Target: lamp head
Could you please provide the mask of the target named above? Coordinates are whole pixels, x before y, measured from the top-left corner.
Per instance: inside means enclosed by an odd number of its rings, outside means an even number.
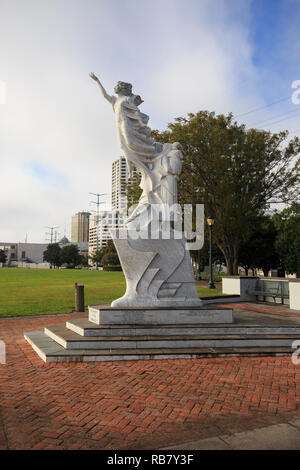
[[[209,226],[213,226],[214,224],[214,219],[213,218],[209,216],[208,218],[207,216],[207,222]]]

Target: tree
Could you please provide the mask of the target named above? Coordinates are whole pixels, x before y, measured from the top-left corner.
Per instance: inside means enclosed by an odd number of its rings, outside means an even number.
[[[43,254],[43,260],[49,262],[51,266],[52,265],[56,267],[57,267],[61,266],[62,262],[61,261],[61,249],[58,243],[52,243],[54,244],[49,244]]]
[[[98,250],[95,250],[89,257],[93,264],[97,263],[98,265],[101,264],[102,260],[104,254],[102,249]]]
[[[275,245],[285,270],[289,273],[296,273],[297,278],[300,278],[300,203],[293,203],[291,206],[283,210],[279,213],[274,214],[273,218],[274,224],[277,230]]]
[[[1,263],[5,264],[6,260],[6,255],[5,251],[1,249],[0,252],[0,263]]]
[[[118,255],[115,253],[107,253],[107,254],[103,256],[102,261],[103,265],[106,266],[111,266],[120,265],[120,263]]]
[[[117,254],[117,253],[113,240],[108,240],[107,244],[103,249],[103,253],[104,255],[108,253],[112,253]]]
[[[193,250],[189,252],[193,261],[198,265],[199,257],[200,259],[200,271],[204,271],[205,267],[209,265],[209,234],[207,230],[205,233],[203,246],[201,249],[199,254],[198,250]],[[220,265],[224,264],[225,260],[222,252],[214,242],[214,237],[212,243],[212,259],[213,263]]]
[[[68,268],[73,268],[77,266],[82,263],[82,257],[79,253],[79,250],[77,245],[70,244],[65,246],[61,249],[61,254],[60,258],[62,264],[66,264]]]
[[[140,183],[140,179],[141,179],[140,175],[136,172],[132,177],[128,179],[128,183],[125,185],[126,195],[128,207],[129,207],[138,203],[140,197],[142,192],[142,190],[139,185]]]
[[[114,244],[112,240],[108,240],[107,245],[99,250],[96,250],[90,257],[93,263],[103,264],[103,258],[108,254],[114,254],[118,257],[117,252]],[[119,260],[116,264],[120,265],[120,261]]]
[[[299,171],[293,164],[294,157],[300,153],[300,140],[296,137],[284,146],[289,132],[272,133],[253,129],[247,130],[244,125],[238,125],[233,119],[232,114],[225,116],[206,111],[201,111],[196,114],[189,114],[187,118],[177,118],[174,123],[168,125],[168,130],[163,132],[154,131],[153,135],[159,142],[173,142],[178,141],[182,144],[184,156],[183,168],[179,184],[179,203],[205,204],[206,215],[211,215],[215,218],[214,239],[225,258],[228,274],[237,274],[240,248],[251,236],[255,229],[257,219],[263,215],[270,204],[280,201],[295,200],[299,194],[298,182]]]
[[[89,265],[88,260],[88,256],[86,255],[79,255],[81,256],[81,260],[80,264],[84,267],[88,267]]]
[[[280,267],[280,260],[275,246],[276,234],[276,230],[273,222],[271,218],[266,216],[257,221],[257,227],[250,238],[245,243],[241,245],[239,252],[239,263],[245,270],[247,276],[249,269],[255,270],[255,268],[262,269],[266,277],[270,269]]]

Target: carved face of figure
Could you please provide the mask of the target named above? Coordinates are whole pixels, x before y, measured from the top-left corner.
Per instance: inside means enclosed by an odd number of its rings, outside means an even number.
[[[126,82],[118,81],[115,86],[114,89],[115,93],[117,94],[121,94],[127,96],[131,96],[132,94],[132,86],[131,84]]]
[[[135,105],[138,106],[144,102],[141,98],[140,95],[135,95],[134,100]]]

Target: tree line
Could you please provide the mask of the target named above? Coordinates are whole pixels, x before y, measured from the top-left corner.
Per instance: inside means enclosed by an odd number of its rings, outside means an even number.
[[[186,117],[179,117],[163,131],[153,130],[152,135],[159,142],[178,142],[182,143],[184,158],[182,171],[178,185],[179,204],[204,204],[206,216],[212,216],[215,220],[213,231],[215,249],[226,265],[228,274],[238,274],[238,265],[244,265],[247,271],[257,263],[262,265],[262,259],[273,268],[280,266],[289,272],[297,272],[300,277],[300,215],[299,211],[300,179],[300,141],[298,137],[288,140],[288,131],[274,132],[256,129],[247,129],[245,125],[237,123],[231,113],[227,115],[217,115],[213,112],[201,111],[195,114],[191,113]],[[137,175],[127,186],[127,194],[129,205],[137,202],[140,196],[139,179]],[[278,211],[278,204],[284,204],[284,210]],[[205,245],[200,255],[205,258]]]
[[[263,216],[257,222],[257,224],[251,236],[247,241],[242,243],[239,249],[239,266],[245,270],[245,275],[256,274],[257,270],[262,270],[266,277],[271,269],[277,269],[279,277],[284,277],[286,272],[291,274],[295,273],[300,279],[300,204],[295,202],[292,206],[275,213]],[[209,262],[209,246],[208,235],[206,232],[205,237],[204,245],[200,252],[200,269],[202,272]],[[212,256],[213,262],[219,265],[225,264],[225,259],[223,254],[216,244],[213,244]],[[198,264],[198,252],[193,251],[191,254],[193,260]]]
[[[87,266],[88,262],[86,257],[80,254],[79,250],[77,245],[70,244],[63,247],[60,246],[59,243],[53,243],[49,244],[43,254],[43,260],[50,263],[51,267],[57,268],[64,265],[68,268],[74,268],[79,265]]]
[[[3,263],[3,265],[6,261],[7,257],[5,251],[2,249],[0,249],[0,263]]]
[[[119,266],[120,264],[119,258],[112,240],[109,240],[107,246],[95,251],[90,257],[80,255],[80,253],[77,245],[70,244],[62,247],[57,243],[49,244],[43,254],[43,260],[49,262],[51,266],[59,268],[58,267],[64,265],[69,268],[74,268],[80,265],[87,266],[89,258],[93,264],[98,263],[98,265],[109,266]]]

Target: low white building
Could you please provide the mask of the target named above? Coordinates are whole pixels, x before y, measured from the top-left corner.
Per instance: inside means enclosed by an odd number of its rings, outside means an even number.
[[[4,251],[6,255],[6,266],[18,266],[18,263],[43,263],[43,254],[47,247],[48,243],[20,243],[8,242],[0,242],[0,249]]]

